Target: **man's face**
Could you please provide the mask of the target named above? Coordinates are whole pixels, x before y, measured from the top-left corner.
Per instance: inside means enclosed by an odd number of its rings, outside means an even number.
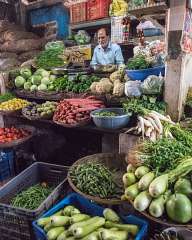
[[[98,42],[101,46],[102,48],[106,48],[107,47],[109,42],[109,38],[106,34],[105,30],[99,30],[98,35]]]

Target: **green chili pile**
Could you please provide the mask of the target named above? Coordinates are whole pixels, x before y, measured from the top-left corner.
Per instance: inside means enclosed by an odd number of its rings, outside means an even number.
[[[73,183],[80,191],[89,195],[96,196],[101,198],[105,198],[112,197],[117,195],[119,190],[118,187],[114,181],[113,177],[113,173],[107,168],[101,164],[93,163],[85,163],[80,165],[73,167],[70,173],[70,177],[71,177]]]
[[[49,196],[53,189],[45,184],[37,184],[23,191],[15,196],[11,201],[11,205],[15,207],[22,208],[30,210],[34,210],[38,208],[43,201]]]

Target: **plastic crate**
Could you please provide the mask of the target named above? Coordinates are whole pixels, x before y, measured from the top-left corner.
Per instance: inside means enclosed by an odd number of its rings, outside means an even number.
[[[103,216],[103,212],[104,208],[95,204],[81,196],[75,193],[73,193],[68,196],[42,216],[43,217],[47,217],[52,215],[56,212],[63,208],[67,205],[73,205],[78,208],[78,209],[84,213],[89,214],[93,216]],[[139,232],[135,238],[135,240],[142,240],[147,233],[148,229],[148,223],[145,221],[137,217],[130,215],[128,216],[121,216],[122,219],[124,223],[137,224],[140,228]],[[36,240],[47,240],[46,234],[45,233],[42,228],[38,226],[36,221],[34,221],[33,224],[34,231],[36,236]]]
[[[81,2],[83,3],[78,3],[71,6],[70,9],[70,22],[73,23],[77,23],[82,22],[87,20],[87,3],[85,2]]]
[[[0,240],[30,240],[34,239],[34,236],[32,228],[32,222],[36,219],[51,207],[66,193],[67,183],[67,178],[66,180],[67,172],[66,167],[62,166],[49,164],[45,163],[35,163],[31,166],[14,178],[0,189]],[[10,205],[9,205],[12,198],[18,193],[40,182],[47,182],[51,186],[56,187],[53,191],[45,201],[40,205],[38,209],[32,211],[20,208],[16,208]]]
[[[0,182],[5,180],[14,176],[14,153],[11,149],[11,151],[0,151]]]
[[[105,18],[109,16],[109,8],[111,1],[112,0],[104,0],[106,1],[100,0],[88,0],[87,5],[87,19],[89,20],[93,20],[101,18]]]

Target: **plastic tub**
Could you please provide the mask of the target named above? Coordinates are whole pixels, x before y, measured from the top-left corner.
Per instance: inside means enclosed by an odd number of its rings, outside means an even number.
[[[84,198],[77,194],[73,193],[65,198],[59,203],[42,216],[43,217],[48,217],[52,215],[61,209],[68,205],[73,205],[78,208],[78,209],[84,213],[89,214],[93,216],[103,216],[103,212],[104,208],[101,207]],[[130,215],[128,216],[120,216],[124,223],[137,224],[140,228],[140,229],[137,235],[134,240],[142,240],[147,233],[148,229],[148,223],[140,218]],[[36,221],[33,222],[33,227],[36,237],[37,240],[47,240],[46,234],[45,233],[43,229],[38,226]]]
[[[126,70],[126,73],[128,77],[132,80],[139,80],[143,81],[150,75],[154,75],[159,76],[161,72],[162,77],[163,76],[165,75],[165,66],[163,65],[160,66],[156,66],[158,67],[151,68],[140,70]]]
[[[124,112],[123,108],[103,108],[101,109],[95,110],[90,113],[92,114],[90,114],[93,120],[93,121],[97,127],[105,129],[117,129],[121,128],[126,127],[129,122],[130,118],[128,114]],[[109,117],[103,116],[98,116],[94,114],[102,112],[104,111],[107,111],[116,113],[118,116]]]

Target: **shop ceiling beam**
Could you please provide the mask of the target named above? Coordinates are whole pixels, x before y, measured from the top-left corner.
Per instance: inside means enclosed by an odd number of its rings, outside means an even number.
[[[167,60],[167,64],[165,80],[165,100],[168,104],[168,112],[173,119],[178,121],[181,117],[183,108],[183,104],[185,100],[186,94],[186,82],[184,78],[185,64],[186,63],[183,54],[180,43],[182,36],[182,32],[184,24],[186,8],[186,0],[170,0],[170,9],[168,10],[167,31],[167,49],[168,55]]]
[[[111,24],[111,19],[109,18],[106,18],[102,19],[94,21],[88,21],[76,24],[71,24],[70,28],[72,29],[70,30],[77,30],[83,28],[81,29],[86,28],[90,28],[104,25]]]

